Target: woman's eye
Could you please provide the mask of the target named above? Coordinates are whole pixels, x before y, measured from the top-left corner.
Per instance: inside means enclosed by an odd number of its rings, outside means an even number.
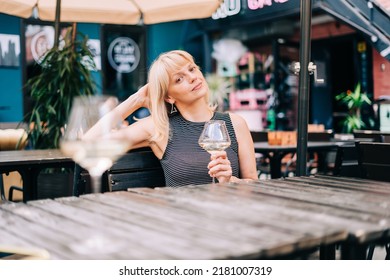
[[[190,70],[190,72],[192,72],[196,70],[196,67],[191,67]]]
[[[180,83],[182,81],[182,77],[176,79],[176,83]]]

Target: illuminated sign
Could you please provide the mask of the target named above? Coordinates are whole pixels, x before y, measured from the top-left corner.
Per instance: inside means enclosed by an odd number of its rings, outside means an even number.
[[[263,8],[265,6],[271,6],[272,4],[272,0],[251,0],[247,0],[247,4],[249,9],[254,10]],[[289,1],[287,0],[273,0],[276,3],[283,3]]]
[[[238,14],[241,10],[241,0],[224,0],[219,7],[216,12],[212,14],[212,18],[215,20]],[[250,10],[255,10],[263,8],[265,6],[271,6],[272,2],[279,3],[284,3],[288,1],[289,0],[245,0],[247,1],[247,5]]]
[[[212,17],[214,20],[222,18],[226,18],[227,16],[231,16],[239,13],[241,9],[241,0],[224,0],[224,1],[221,5],[217,10],[216,12],[212,14]]]
[[[110,64],[117,72],[124,73],[129,73],[135,70],[139,64],[140,58],[140,51],[138,45],[131,39],[127,37],[119,37],[114,40],[110,45],[108,49],[108,59]]]

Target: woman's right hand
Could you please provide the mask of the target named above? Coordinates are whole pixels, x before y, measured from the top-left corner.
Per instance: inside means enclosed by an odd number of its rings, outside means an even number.
[[[149,109],[149,104],[150,100],[149,97],[149,93],[148,84],[146,84],[140,88],[135,94],[133,94],[135,99],[133,100],[139,105],[140,109],[142,107]]]
[[[227,156],[227,155],[226,151],[213,151],[211,154],[210,160],[211,160],[208,165],[209,173],[211,177],[216,177],[218,180],[218,182],[229,182],[231,177],[232,177],[232,169],[230,161]]]

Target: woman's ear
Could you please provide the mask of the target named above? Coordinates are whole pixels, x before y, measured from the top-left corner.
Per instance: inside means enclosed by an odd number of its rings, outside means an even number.
[[[167,96],[167,98],[166,96],[164,100],[169,103],[172,104],[174,104],[175,100],[175,99],[169,96]]]

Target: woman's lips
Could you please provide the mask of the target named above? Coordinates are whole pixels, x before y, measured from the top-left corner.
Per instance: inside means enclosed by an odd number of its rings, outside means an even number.
[[[202,88],[202,83],[200,83],[194,87],[193,90],[193,91],[200,90],[198,89]]]

